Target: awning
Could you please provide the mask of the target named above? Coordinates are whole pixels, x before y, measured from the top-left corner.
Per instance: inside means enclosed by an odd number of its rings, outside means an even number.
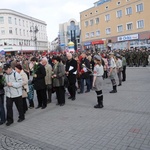
[[[104,44],[104,41],[103,40],[97,40],[99,41],[94,41],[93,40],[92,45],[100,44]]]

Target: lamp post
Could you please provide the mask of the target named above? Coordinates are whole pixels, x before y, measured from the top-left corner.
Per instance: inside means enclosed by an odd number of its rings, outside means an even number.
[[[39,30],[38,29],[37,25],[35,26],[31,26],[30,28],[30,32],[33,33],[33,40],[31,36],[31,41],[32,39],[35,43],[35,50],[37,51],[38,50],[37,41],[37,34]]]

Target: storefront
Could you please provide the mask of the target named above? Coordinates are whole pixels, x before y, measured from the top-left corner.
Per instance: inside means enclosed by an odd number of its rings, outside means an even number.
[[[98,41],[93,41],[92,44],[94,47],[95,51],[97,51],[98,49],[98,51],[106,49],[105,43],[104,40],[96,40]]]

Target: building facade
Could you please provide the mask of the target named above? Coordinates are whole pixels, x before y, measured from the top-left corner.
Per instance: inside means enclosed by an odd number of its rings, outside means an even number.
[[[2,50],[8,53],[13,53],[20,52],[39,51],[44,51],[48,49],[48,41],[46,27],[47,26],[45,22],[38,19],[34,18],[30,16],[25,15],[15,11],[7,9],[0,9],[0,51]]]
[[[59,24],[59,33],[58,37],[59,41],[59,45],[61,46],[62,50],[66,50],[68,48],[68,44],[71,40],[74,44],[75,50],[78,50],[76,49],[80,48],[80,44],[81,40],[80,39],[80,23],[78,22],[74,19],[70,19],[68,22],[61,24]]]
[[[107,48],[112,49],[127,49],[133,47],[150,47],[150,26],[149,11],[150,1],[148,0],[100,0],[96,2],[95,2],[93,7],[80,13],[81,31],[82,46],[85,48],[98,49],[105,49]]]

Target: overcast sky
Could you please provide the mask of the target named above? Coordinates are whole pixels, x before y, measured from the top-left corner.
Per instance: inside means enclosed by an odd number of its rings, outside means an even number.
[[[15,10],[16,11],[33,17],[44,21],[47,23],[47,32],[48,38],[51,42],[55,37],[57,37],[59,29],[59,24],[62,23],[67,22],[72,18],[77,19],[75,20],[80,21],[80,15],[79,13],[89,8],[94,6],[94,2],[99,1],[97,0],[3,0],[3,2],[1,2],[0,6],[1,10],[2,8]]]

